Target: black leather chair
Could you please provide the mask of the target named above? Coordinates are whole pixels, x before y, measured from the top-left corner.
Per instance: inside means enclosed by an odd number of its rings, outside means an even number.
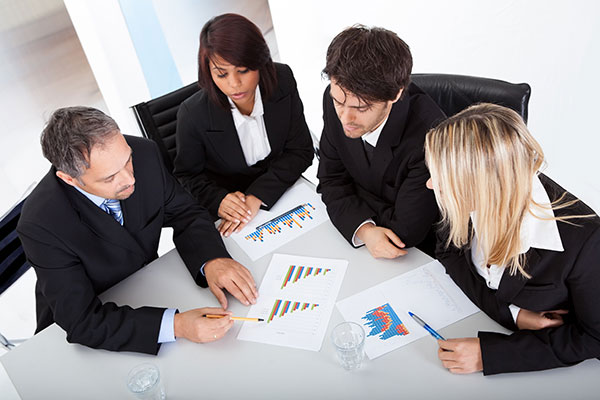
[[[516,84],[494,79],[458,75],[442,74],[411,74],[411,80],[432,98],[449,117],[473,104],[483,102],[493,103],[508,107],[519,113],[526,123],[528,115],[528,104],[531,93],[531,87],[525,83]]]
[[[16,231],[16,227],[21,214],[22,205],[25,200],[23,199],[17,203],[14,207],[3,216],[0,221],[0,295],[7,289],[30,268],[30,264],[27,262],[21,242]],[[14,347],[15,343],[23,340],[11,342],[0,333],[0,345],[9,350]]]
[[[163,158],[165,164],[169,171],[173,171],[174,167],[174,160],[176,153],[176,122],[178,109],[181,103],[199,90],[198,83],[194,82],[182,88],[149,101],[132,106],[136,119],[144,137],[149,138],[157,143]]]

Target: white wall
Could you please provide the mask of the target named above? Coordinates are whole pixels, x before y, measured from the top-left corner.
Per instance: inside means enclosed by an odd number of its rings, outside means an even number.
[[[153,67],[141,64],[129,31],[119,0],[64,0],[65,4],[111,115],[117,122],[124,133],[140,135],[135,119],[129,107],[143,101],[151,100],[149,85],[144,76],[143,67]],[[153,0],[145,2],[134,3],[133,7],[153,8],[165,39],[169,48],[165,56],[171,56],[184,85],[197,80],[197,57],[199,33],[204,23],[214,16],[227,12],[234,12],[244,15],[252,20],[260,27],[268,41],[273,54],[277,56],[277,48],[274,38],[267,0],[258,0],[250,2],[243,0],[214,0],[206,1],[184,0],[173,1],[167,0]]]
[[[450,73],[496,78],[516,83],[527,82],[532,86],[528,126],[545,151],[548,164],[547,174],[600,213],[600,155],[600,128],[594,123],[598,105],[596,99],[600,90],[600,2],[576,0],[570,2],[533,0],[525,1],[454,0],[402,1],[387,0],[303,1],[291,5],[287,0],[269,0],[281,60],[291,66],[297,79],[309,127],[319,136],[322,128],[322,92],[327,83],[321,79],[320,72],[324,66],[326,49],[333,37],[343,29],[356,23],[381,26],[394,31],[410,45],[414,60],[414,72],[429,72]]]

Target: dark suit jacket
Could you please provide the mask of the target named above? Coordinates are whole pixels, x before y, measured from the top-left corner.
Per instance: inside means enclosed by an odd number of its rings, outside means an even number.
[[[38,331],[55,322],[67,332],[67,340],[96,348],[133,351],[156,354],[159,348],[157,341],[164,308],[144,307],[134,309],[109,302],[102,304],[97,296],[156,258],[161,228],[166,225],[174,228],[174,242],[184,262],[197,283],[205,287],[207,282],[198,269],[209,259],[229,256],[209,216],[164,168],[156,145],[149,140],[125,136],[133,152],[133,163],[136,185],[134,193],[121,203],[124,219],[123,226],[74,188],[56,177],[54,167],[44,177],[25,202],[17,229],[28,259],[35,269],[38,278],[36,292]]]
[[[424,163],[424,139],[428,130],[443,119],[444,115],[434,101],[412,83],[398,102],[394,104],[374,150],[372,165],[368,162],[361,138],[353,139],[346,137],[333,105],[328,86],[323,95],[324,127],[320,143],[320,160],[318,174],[320,183],[317,189],[321,194],[333,224],[350,243],[354,232],[361,223],[370,218],[379,226],[390,228],[410,247],[420,244],[430,232],[432,225],[438,218],[438,209],[433,192],[424,186],[430,175]]]
[[[571,365],[590,358],[600,357],[600,309],[598,299],[600,291],[600,219],[595,216],[591,218],[569,220],[576,225],[557,221],[564,252],[558,252],[533,248],[526,253],[526,270],[533,278],[527,279],[518,274],[514,276],[505,271],[497,290],[489,289],[484,280],[477,272],[472,262],[470,248],[458,249],[452,246],[446,250],[443,245],[447,239],[447,231],[439,232],[437,255],[449,275],[473,302],[494,320],[511,330],[517,330],[508,307],[510,303],[530,311],[546,311],[560,309],[570,310],[563,326],[539,330],[518,330],[511,335],[489,332],[479,332],[485,375],[508,372],[540,370]],[[555,216],[595,214],[592,210],[579,200],[575,205],[555,211]],[[551,201],[557,200],[565,190],[548,178],[539,175]],[[569,193],[566,201],[576,199]]]
[[[177,115],[177,155],[174,162],[175,168],[174,173],[186,188],[216,219],[219,205],[228,192],[240,191],[257,196],[269,209],[280,197],[300,176],[311,163],[313,156],[312,141],[304,117],[302,104],[291,69],[287,65],[275,63],[277,74],[278,84],[273,94],[266,100],[263,96],[264,120],[271,151],[267,158],[252,166],[247,166],[230,110],[225,110],[210,100],[205,91],[201,90],[182,103]]]

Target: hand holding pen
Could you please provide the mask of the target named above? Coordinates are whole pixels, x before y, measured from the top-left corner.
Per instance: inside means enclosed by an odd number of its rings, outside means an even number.
[[[434,338],[438,339],[438,357],[442,362],[443,366],[448,369],[451,373],[464,374],[481,371],[483,370],[481,351],[479,338],[469,338],[451,339],[447,340],[432,328],[424,321],[412,312],[408,314],[421,326],[431,334]]]

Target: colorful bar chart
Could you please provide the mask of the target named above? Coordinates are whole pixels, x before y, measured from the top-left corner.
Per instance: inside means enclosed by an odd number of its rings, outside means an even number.
[[[379,340],[386,340],[396,336],[402,336],[410,334],[408,330],[399,318],[389,303],[383,305],[368,311],[362,318],[367,321],[364,325],[371,328],[370,332],[367,337],[379,335]]]
[[[320,305],[319,304],[313,303],[300,302],[285,300],[277,299],[274,303],[271,311],[267,320],[267,323],[270,323],[276,317],[281,318],[287,314],[290,314],[296,311],[313,310]]]
[[[324,277],[332,270],[328,268],[321,268],[302,266],[290,265],[288,270],[283,280],[282,284],[281,289],[284,289],[288,284],[292,284],[297,282],[301,279],[305,279],[308,277],[316,277],[320,276]]]
[[[312,220],[311,211],[316,209],[309,203],[304,203],[273,219],[261,225],[254,231],[244,237],[246,240],[256,242],[264,242],[265,233],[272,235],[281,234],[283,226],[286,226],[291,229],[295,227],[302,229],[303,225],[302,222],[308,219]]]

